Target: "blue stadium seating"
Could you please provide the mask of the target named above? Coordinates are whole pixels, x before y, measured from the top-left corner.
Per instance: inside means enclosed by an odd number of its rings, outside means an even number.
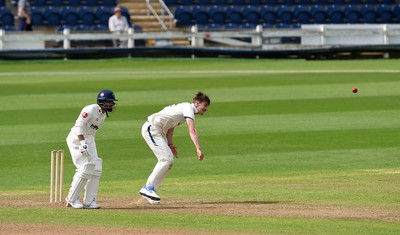
[[[177,21],[177,25],[179,26],[190,25],[192,20],[192,14],[191,9],[185,6],[179,6],[175,8],[175,10],[174,14]]]
[[[231,4],[237,6],[241,6],[245,4],[245,0],[231,0]]]
[[[98,31],[109,31],[109,30],[108,26],[100,24],[95,24],[97,25],[93,25],[91,28],[91,30]]]
[[[83,7],[80,7],[78,12],[81,24],[84,25],[94,25],[95,23],[96,17],[95,13],[91,7],[85,6],[81,6]]]
[[[207,31],[208,30],[222,29],[223,28],[223,24],[218,24],[212,23],[206,26]]]
[[[112,11],[109,7],[103,6],[99,6],[101,7],[97,7],[95,11],[96,20],[97,20],[99,24],[108,25],[109,18],[113,15]]]
[[[327,9],[327,13],[330,20],[330,23],[335,24],[340,24],[344,23],[345,20],[345,16],[343,8],[337,5],[330,5]]]
[[[248,23],[244,23],[244,24],[239,25],[239,28],[244,29],[255,29],[257,25],[257,24]]]
[[[294,5],[297,3],[296,0],[281,0],[281,5],[287,6]]]
[[[203,6],[197,5],[192,8],[192,16],[196,24],[205,25],[209,23],[209,17],[208,10]]]
[[[215,5],[227,5],[228,4],[228,0],[215,0]]]
[[[393,7],[393,11],[395,16],[397,19],[398,23],[400,23],[400,5],[398,5],[400,4],[396,5]]]
[[[327,22],[328,15],[326,10],[324,6],[318,5],[314,5],[313,7],[312,5],[310,12],[311,10],[311,16],[315,24],[326,24]]]
[[[15,27],[12,25],[2,25],[1,27],[0,25],[0,29],[2,29],[6,31],[16,31]]]
[[[117,1],[115,0],[103,0],[103,4],[101,5],[105,6],[114,7],[117,5]]]
[[[248,0],[248,4],[251,5],[256,6],[262,4],[262,1],[260,0]]]
[[[381,23],[394,23],[395,19],[395,15],[391,6],[383,4],[382,4],[378,6],[376,10],[379,17],[381,21]]]
[[[60,9],[60,12],[65,25],[69,25],[74,26],[72,25],[77,25],[79,20],[79,16],[76,9],[73,7],[69,6],[65,6]]]
[[[350,5],[359,5],[363,3],[363,0],[348,0],[348,2],[346,2]]]
[[[243,15],[240,7],[231,5],[226,8],[227,13],[227,17],[228,21],[229,22],[233,24],[237,24],[237,25],[241,24],[243,19]]]
[[[47,6],[47,0],[35,0],[33,4],[31,5],[34,6],[38,6],[42,7]]]
[[[66,5],[73,6],[81,6],[82,5],[81,0],[68,0],[68,4]]]
[[[98,4],[98,1],[96,0],[84,0],[84,5],[87,6],[93,6],[91,7],[99,5],[104,5],[102,4]]]
[[[362,7],[361,5],[360,12],[363,19],[364,17],[364,23],[372,24],[377,23],[377,17],[378,19],[377,13],[374,7],[370,5],[363,5]]]
[[[330,4],[330,1],[328,0],[316,0],[315,3],[317,5],[326,5]]]
[[[214,24],[222,25],[225,24],[226,16],[226,12],[224,8],[220,6],[216,5],[212,6],[208,9],[208,10],[211,23]]]
[[[281,5],[279,6],[278,6],[276,10],[277,10],[279,21],[280,19],[280,23],[288,24],[292,24],[293,23],[294,15],[292,10],[291,7],[289,7],[285,5]]]
[[[235,29],[239,28],[239,25],[237,25],[239,24],[229,23],[224,25],[224,29]]]
[[[263,5],[260,9],[260,16],[263,23],[268,24],[272,24],[272,25],[276,23],[277,21],[277,13],[273,7],[267,5]]]
[[[50,6],[49,6],[45,8],[44,9],[44,17],[46,22],[47,20],[47,25],[50,26],[57,26],[61,24],[61,16],[58,11],[58,8]]]
[[[259,12],[256,6],[248,5],[244,7],[243,6],[242,13],[247,23],[252,24],[258,25],[257,24],[259,23],[260,15],[259,17]]]
[[[350,5],[346,5],[344,9],[345,15],[346,18],[348,23],[353,24],[361,23],[361,14],[356,6]]]
[[[198,5],[207,6],[212,5],[212,1],[210,0],[196,0],[195,4]]]
[[[297,23],[302,24],[309,24],[311,18],[310,11],[309,7],[302,5],[296,5],[293,10],[295,19],[296,19]]]
[[[32,25],[36,26],[40,25],[44,25],[44,19],[43,9],[41,7],[37,7],[33,6],[32,8],[31,19]]]
[[[5,6],[5,0],[0,0],[0,7]]]
[[[262,25],[264,29],[269,29],[274,28],[274,24],[264,23]]]
[[[64,0],[50,0],[50,1],[48,5],[53,6],[63,6],[64,4]]]
[[[6,7],[0,7],[0,25],[7,26],[13,26],[14,24],[14,15],[12,14],[10,9]]]
[[[192,0],[180,0],[179,5],[186,6],[194,5],[194,1]]]

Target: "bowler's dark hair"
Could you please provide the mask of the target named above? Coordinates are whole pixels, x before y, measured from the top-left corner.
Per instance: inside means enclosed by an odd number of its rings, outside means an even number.
[[[209,97],[204,93],[200,91],[195,95],[195,98],[194,96],[193,101],[198,101],[202,103],[203,102],[207,102],[207,103],[209,106],[211,102]]]

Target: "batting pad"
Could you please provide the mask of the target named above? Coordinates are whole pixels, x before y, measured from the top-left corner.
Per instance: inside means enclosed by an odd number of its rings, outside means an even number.
[[[97,158],[95,159],[91,162],[96,164],[95,165],[94,171],[92,176],[87,182],[85,189],[84,204],[86,205],[90,205],[91,202],[96,200],[96,199],[98,193],[99,183],[102,172],[102,160],[101,158]]]
[[[78,198],[91,176],[93,175],[96,164],[92,162],[88,162],[78,169],[74,176],[68,196],[69,202],[73,202]]]

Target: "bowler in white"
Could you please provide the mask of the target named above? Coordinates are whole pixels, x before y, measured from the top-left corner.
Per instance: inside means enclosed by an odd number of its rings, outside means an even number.
[[[188,127],[190,137],[196,149],[198,159],[203,161],[204,155],[202,149],[201,150],[199,139],[195,125],[195,115],[202,115],[207,111],[210,104],[210,100],[208,96],[202,92],[198,92],[193,99],[193,103],[185,102],[171,105],[166,107],[160,111],[149,116],[147,120],[142,127],[142,136],[157,158],[158,161],[148,179],[146,185],[143,186],[139,192],[150,204],[160,204],[160,197],[157,195],[156,190],[165,178],[173,165],[174,157],[178,158],[178,151],[173,141],[174,130],[178,125],[186,123]]]

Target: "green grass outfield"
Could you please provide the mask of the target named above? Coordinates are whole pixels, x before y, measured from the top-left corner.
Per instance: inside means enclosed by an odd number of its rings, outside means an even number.
[[[0,62],[0,228],[10,225],[67,226],[73,234],[76,226],[147,230],[149,234],[164,231],[195,233],[302,234],[400,234],[400,60],[321,61],[284,60],[188,59],[120,59],[116,60],[13,62]],[[65,139],[83,106],[95,102],[97,93],[104,88],[112,89],[119,100],[117,112],[111,114],[98,133],[97,140],[98,150],[103,159],[103,173],[98,200],[104,207],[99,210],[77,210],[49,204],[50,151],[54,149],[66,149]],[[199,89],[206,92],[212,101],[209,111],[195,120],[205,156],[205,161],[198,161],[194,147],[190,140],[186,125],[175,129],[175,142],[179,150],[179,158],[175,161],[173,169],[158,191],[164,204],[157,206],[135,204],[139,199],[138,191],[145,182],[156,161],[140,135],[141,127],[147,116],[170,104],[190,100]],[[68,189],[74,170],[69,154],[66,152],[64,193]],[[352,87],[358,87],[359,93],[352,94]]]

